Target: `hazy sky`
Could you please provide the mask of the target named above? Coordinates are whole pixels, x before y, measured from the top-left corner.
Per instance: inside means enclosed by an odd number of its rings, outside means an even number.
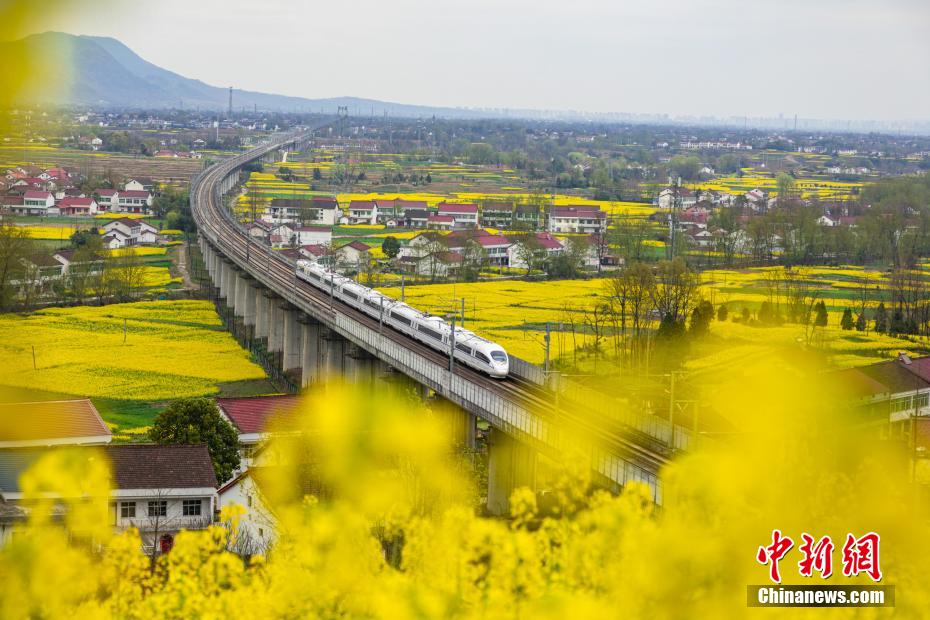
[[[431,0],[249,0],[175,0],[110,2],[82,1],[80,13],[44,18],[34,29],[114,36],[152,63],[211,84],[314,98],[349,95],[399,102],[449,106],[522,108],[728,116],[790,116],[851,119],[930,119],[930,1],[926,0]]]

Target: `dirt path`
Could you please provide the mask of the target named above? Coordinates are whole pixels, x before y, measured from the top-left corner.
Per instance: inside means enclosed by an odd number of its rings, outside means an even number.
[[[189,257],[190,255],[187,244],[177,246],[176,267],[181,277],[185,289],[190,290],[195,290],[199,289],[199,285],[194,282],[191,277],[189,267]]]

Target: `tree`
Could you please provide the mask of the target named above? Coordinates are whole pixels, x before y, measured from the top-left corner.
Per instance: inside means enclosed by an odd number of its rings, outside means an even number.
[[[828,322],[828,316],[825,304],[823,300],[820,300],[815,306],[815,310],[814,327],[826,327]]]
[[[847,307],[844,311],[840,322],[842,330],[852,330],[854,326],[851,309]]]
[[[717,320],[722,322],[727,320],[728,316],[728,309],[726,304],[721,304],[717,311]]]
[[[859,314],[856,319],[855,326],[856,331],[862,332],[866,330],[867,322],[864,314]]]
[[[526,265],[527,275],[537,268],[539,264],[545,260],[546,252],[540,241],[535,234],[523,234],[518,237],[515,243],[515,249],[516,257]]]
[[[695,156],[674,156],[669,163],[669,169],[673,176],[680,177],[685,181],[698,179],[700,173],[701,165],[700,159]]]
[[[382,251],[387,257],[392,259],[396,257],[400,250],[400,243],[396,237],[392,236],[387,236],[384,240],[381,247]]]
[[[887,311],[883,302],[880,302],[876,310],[875,317],[875,332],[884,333],[888,330],[888,320]]]
[[[786,173],[779,173],[776,179],[776,183],[777,199],[779,206],[784,206],[789,201],[795,197],[796,187],[796,182],[793,176]]]
[[[692,312],[690,324],[690,330],[693,335],[700,336],[705,335],[709,330],[710,324],[714,317],[714,311],[713,306],[708,300],[701,300]]]
[[[16,295],[18,280],[21,280],[24,273],[23,261],[34,253],[35,242],[29,237],[26,228],[3,222],[0,226],[0,310],[8,310],[12,305]]]
[[[229,422],[222,418],[215,404],[210,400],[203,398],[187,398],[174,401],[157,416],[149,433],[150,440],[160,444],[206,444],[212,460],[217,479],[221,482],[228,480],[240,463],[237,432]]]

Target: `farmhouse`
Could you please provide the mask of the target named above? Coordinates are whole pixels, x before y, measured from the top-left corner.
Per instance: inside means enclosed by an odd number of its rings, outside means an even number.
[[[67,197],[60,200],[57,205],[61,215],[70,216],[90,216],[95,215],[98,211],[98,206],[96,202],[93,198],[83,197]]]
[[[47,216],[59,214],[55,208],[55,200],[51,193],[46,191],[28,190],[23,195],[23,203],[21,206],[17,205],[11,205],[10,209],[12,213],[19,215]]]
[[[497,202],[490,202],[483,205],[481,212],[480,220],[482,226],[503,229],[509,229],[513,224],[514,207],[511,203]]]
[[[427,227],[429,219],[430,213],[427,209],[415,208],[406,209],[404,215],[405,226],[408,228],[422,229]]]
[[[118,248],[136,245],[154,244],[157,240],[157,229],[141,219],[120,218],[109,222],[103,226],[105,246]],[[118,244],[113,246],[113,239]],[[107,240],[108,236],[112,240]]]
[[[315,197],[307,199],[273,198],[265,210],[262,219],[273,224],[282,223],[311,223],[333,226],[336,222],[336,215],[338,210],[337,203],[331,198]]]
[[[150,551],[158,547],[162,552],[170,550],[177,532],[182,529],[203,529],[211,523],[216,504],[217,481],[206,445],[174,445],[127,444],[123,445],[89,446],[79,448],[81,457],[88,459],[104,459],[112,465],[112,486],[109,498],[109,522],[117,532],[133,526],[140,531],[144,550]],[[31,508],[21,504],[23,493],[19,483],[20,475],[42,457],[62,448],[49,448],[0,449],[0,503],[20,509],[21,518],[25,518]],[[15,522],[0,521],[0,543],[7,542],[20,524]]]
[[[450,215],[429,214],[427,221],[427,228],[431,230],[446,230],[450,231],[453,229],[455,222],[454,218]]]
[[[118,193],[116,189],[102,188],[96,190],[96,201],[100,210],[103,211],[113,211],[118,203]]]
[[[298,429],[299,404],[301,399],[296,395],[280,395],[240,398],[217,398],[216,403],[221,415],[233,425],[238,433],[241,462],[239,470],[243,470],[255,464],[262,464],[275,458],[264,451],[271,448],[266,442],[277,432],[294,432]]]
[[[476,204],[460,203],[450,203],[444,202],[439,204],[438,209],[438,214],[442,216],[451,216],[454,220],[454,228],[473,228],[478,226],[478,208]]]
[[[515,268],[526,269],[528,266],[526,258],[538,257],[541,262],[558,255],[563,251],[564,247],[561,241],[550,233],[546,232],[538,232],[533,235],[536,240],[525,243],[514,243],[507,248],[508,265]],[[528,256],[527,252],[535,252]]]
[[[606,220],[606,214],[597,206],[561,206],[551,208],[549,216],[548,231],[554,233],[574,233],[597,234],[605,232],[607,227]]]
[[[142,177],[128,179],[124,184],[123,189],[127,191],[138,191],[153,192],[155,188],[155,184],[153,179]]]
[[[0,448],[18,448],[63,445],[98,445],[110,443],[112,436],[111,432],[92,403],[89,399],[7,403],[0,403]]]
[[[148,212],[153,203],[153,198],[151,193],[147,191],[124,190],[117,193],[117,202],[113,209],[118,212],[139,214]]]
[[[370,258],[370,247],[362,242],[356,240],[339,248],[338,253],[340,258],[340,262],[347,266],[351,266],[357,269]]]
[[[373,225],[377,223],[378,217],[378,209],[377,205],[374,201],[358,200],[352,200],[349,206],[349,222],[352,224],[364,224]]]

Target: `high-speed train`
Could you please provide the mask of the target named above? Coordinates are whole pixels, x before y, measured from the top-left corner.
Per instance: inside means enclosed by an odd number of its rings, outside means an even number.
[[[301,279],[370,316],[444,354],[449,355],[452,342],[452,326],[441,318],[423,313],[404,303],[391,298],[307,260],[297,260],[296,274]],[[505,378],[509,372],[509,359],[505,350],[499,345],[460,327],[454,327],[454,359],[463,364],[495,378]]]

